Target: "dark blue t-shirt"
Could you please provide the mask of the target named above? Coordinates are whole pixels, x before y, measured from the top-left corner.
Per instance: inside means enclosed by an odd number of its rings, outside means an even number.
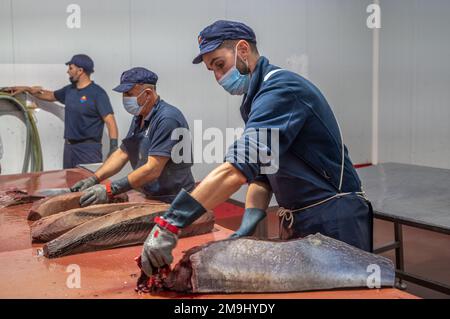
[[[65,104],[65,120],[64,139],[70,139],[77,140],[94,139],[100,142],[103,134],[104,124],[103,118],[109,114],[113,114],[113,110],[108,96],[104,89],[92,81],[87,87],[78,90],[75,85],[68,85],[54,92],[54,96],[60,103]]]
[[[191,169],[193,164],[191,147],[187,147],[186,151],[190,152],[187,157],[187,161],[174,162],[171,155],[173,147],[181,142],[183,137],[178,136],[172,137],[172,132],[177,129],[181,129],[188,133],[189,127],[187,122],[180,110],[162,100],[158,100],[151,112],[144,121],[143,127],[140,127],[142,116],[135,116],[132,122],[128,133],[126,137],[122,142],[121,149],[127,153],[132,167],[135,170],[147,163],[149,156],[161,156],[170,158],[158,179],[143,186],[142,191],[146,194],[152,197],[160,200],[169,202],[174,199],[180,190],[183,189],[190,191],[194,188],[195,184]],[[190,136],[186,135],[185,145],[190,145]]]

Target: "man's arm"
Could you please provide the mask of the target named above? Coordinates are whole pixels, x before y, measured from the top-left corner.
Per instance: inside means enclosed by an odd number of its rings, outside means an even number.
[[[161,156],[149,156],[147,163],[139,168],[128,175],[128,180],[131,186],[135,189],[140,187],[145,184],[149,183],[157,179],[161,174],[165,166],[170,158]]]
[[[102,204],[110,202],[111,196],[126,192],[134,188],[138,188],[143,185],[156,179],[160,176],[163,169],[170,157],[150,156],[148,158],[148,162],[127,176],[118,180],[112,182],[105,185],[95,185],[87,189],[81,197],[80,202],[81,207],[88,206],[94,204]],[[120,158],[120,152],[126,153],[121,150],[117,150],[112,156],[112,161],[108,160],[95,175],[101,177],[109,176],[113,175],[114,171],[118,171],[119,163],[126,157]]]
[[[13,87],[9,88],[10,92],[13,96],[17,95],[21,93],[27,92],[37,98],[41,100],[52,102],[58,101],[57,100],[54,94],[54,91],[45,90],[41,87],[37,86],[30,87],[26,86],[15,86],[17,87]]]
[[[144,273],[148,276],[153,275],[160,268],[171,264],[173,260],[172,251],[175,247],[178,240],[178,228],[182,228],[192,223],[206,211],[206,209],[211,209],[224,201],[240,188],[248,180],[242,173],[229,163],[224,163],[210,173],[190,196],[184,189],[177,195],[168,211],[164,214],[162,219],[156,220],[156,224],[144,244],[143,250],[138,263]],[[167,224],[176,230],[169,230]]]
[[[221,165],[210,173],[197,187],[191,194],[205,209],[212,209],[225,201],[229,198],[243,185],[247,182],[245,175],[243,174],[231,164],[227,162]],[[259,181],[250,183],[246,198],[246,208],[258,208],[264,210],[266,210],[269,204],[272,193],[269,185]]]
[[[107,158],[108,157],[110,157],[118,148],[118,130],[114,115],[112,113],[103,117],[104,122],[105,122],[107,127],[110,140],[110,147]]]
[[[251,208],[255,208],[260,209],[265,211],[268,208],[272,194],[270,186],[262,182],[254,182],[250,184],[247,193],[246,198],[245,209]]]
[[[118,139],[118,130],[115,118],[113,114],[109,114],[102,118],[105,123],[108,131],[108,134],[110,139]]]
[[[205,209],[212,209],[227,200],[233,194],[244,184],[247,182],[246,177],[230,163],[226,162],[218,167],[210,173],[208,175],[197,187],[192,193],[191,196],[197,200]]]
[[[125,165],[129,159],[128,154],[119,148],[112,154],[100,168],[94,174],[100,182],[118,173]]]

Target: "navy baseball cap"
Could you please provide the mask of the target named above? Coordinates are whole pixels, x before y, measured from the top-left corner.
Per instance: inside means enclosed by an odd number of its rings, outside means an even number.
[[[72,57],[71,60],[65,63],[67,65],[73,64],[77,66],[78,67],[83,68],[85,72],[89,73],[93,73],[94,71],[94,63],[92,59],[88,56],[84,54],[77,54]]]
[[[158,78],[157,74],[149,70],[142,67],[136,67],[122,73],[120,81],[120,85],[119,85],[112,90],[122,93],[127,92],[133,88],[137,84],[149,84],[156,85]]]
[[[248,26],[242,23],[238,22],[223,20],[219,20],[208,26],[201,31],[198,37],[198,40],[200,51],[199,55],[193,60],[193,64],[200,64],[203,60],[203,55],[215,50],[226,40],[245,40],[256,43],[256,36],[253,30]]]

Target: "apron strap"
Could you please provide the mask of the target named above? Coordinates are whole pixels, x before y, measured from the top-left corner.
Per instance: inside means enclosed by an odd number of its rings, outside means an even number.
[[[280,228],[282,224],[283,226],[284,221],[290,222],[288,228],[292,228],[294,221],[294,213],[296,213],[318,206],[327,202],[335,198],[337,198],[354,194],[368,201],[365,192],[348,192],[346,193],[339,193],[325,199],[316,203],[297,209],[292,210],[282,207],[278,208],[277,214],[281,219],[280,224]]]

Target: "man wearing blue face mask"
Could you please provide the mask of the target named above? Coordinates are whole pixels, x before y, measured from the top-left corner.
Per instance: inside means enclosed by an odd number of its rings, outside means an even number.
[[[212,209],[226,200],[244,184],[249,184],[246,200],[246,208],[240,229],[231,237],[252,236],[257,224],[264,218],[273,192],[280,207],[281,238],[292,239],[318,233],[340,240],[367,251],[372,251],[372,209],[361,188],[361,182],[352,164],[337,121],[328,103],[317,87],[299,75],[271,64],[267,58],[259,55],[254,31],[245,24],[231,21],[217,21],[203,30],[198,37],[200,53],[192,63],[197,64],[203,61],[208,70],[213,71],[217,81],[229,94],[244,95],[240,110],[245,124],[244,133],[229,150],[223,164],[209,174],[191,194],[181,190],[159,223],[154,227],[144,245],[141,257],[142,270],[149,276],[156,269],[171,263],[173,259],[172,250],[176,246],[178,230],[190,225],[208,209]],[[256,161],[250,154],[258,154],[262,150],[269,150],[278,155],[278,169],[269,173],[263,169],[265,164],[259,157]],[[278,132],[279,140],[260,139],[258,134],[265,131]]]
[[[80,200],[81,206],[106,203],[115,195],[134,189],[142,191],[149,198],[171,203],[177,193],[182,190],[191,191],[194,187],[194,181],[191,171],[192,161],[176,163],[171,160],[172,148],[181,140],[172,138],[172,132],[177,129],[189,129],[187,122],[180,110],[162,100],[156,92],[157,75],[153,72],[144,68],[139,67],[130,69],[122,74],[120,85],[113,89],[123,94],[123,104],[128,113],[134,116],[128,134],[117,151],[97,170],[93,176],[79,182],[72,187],[72,191],[85,191]],[[134,171],[128,176],[104,185],[97,185],[102,181],[118,173],[129,160]]]

